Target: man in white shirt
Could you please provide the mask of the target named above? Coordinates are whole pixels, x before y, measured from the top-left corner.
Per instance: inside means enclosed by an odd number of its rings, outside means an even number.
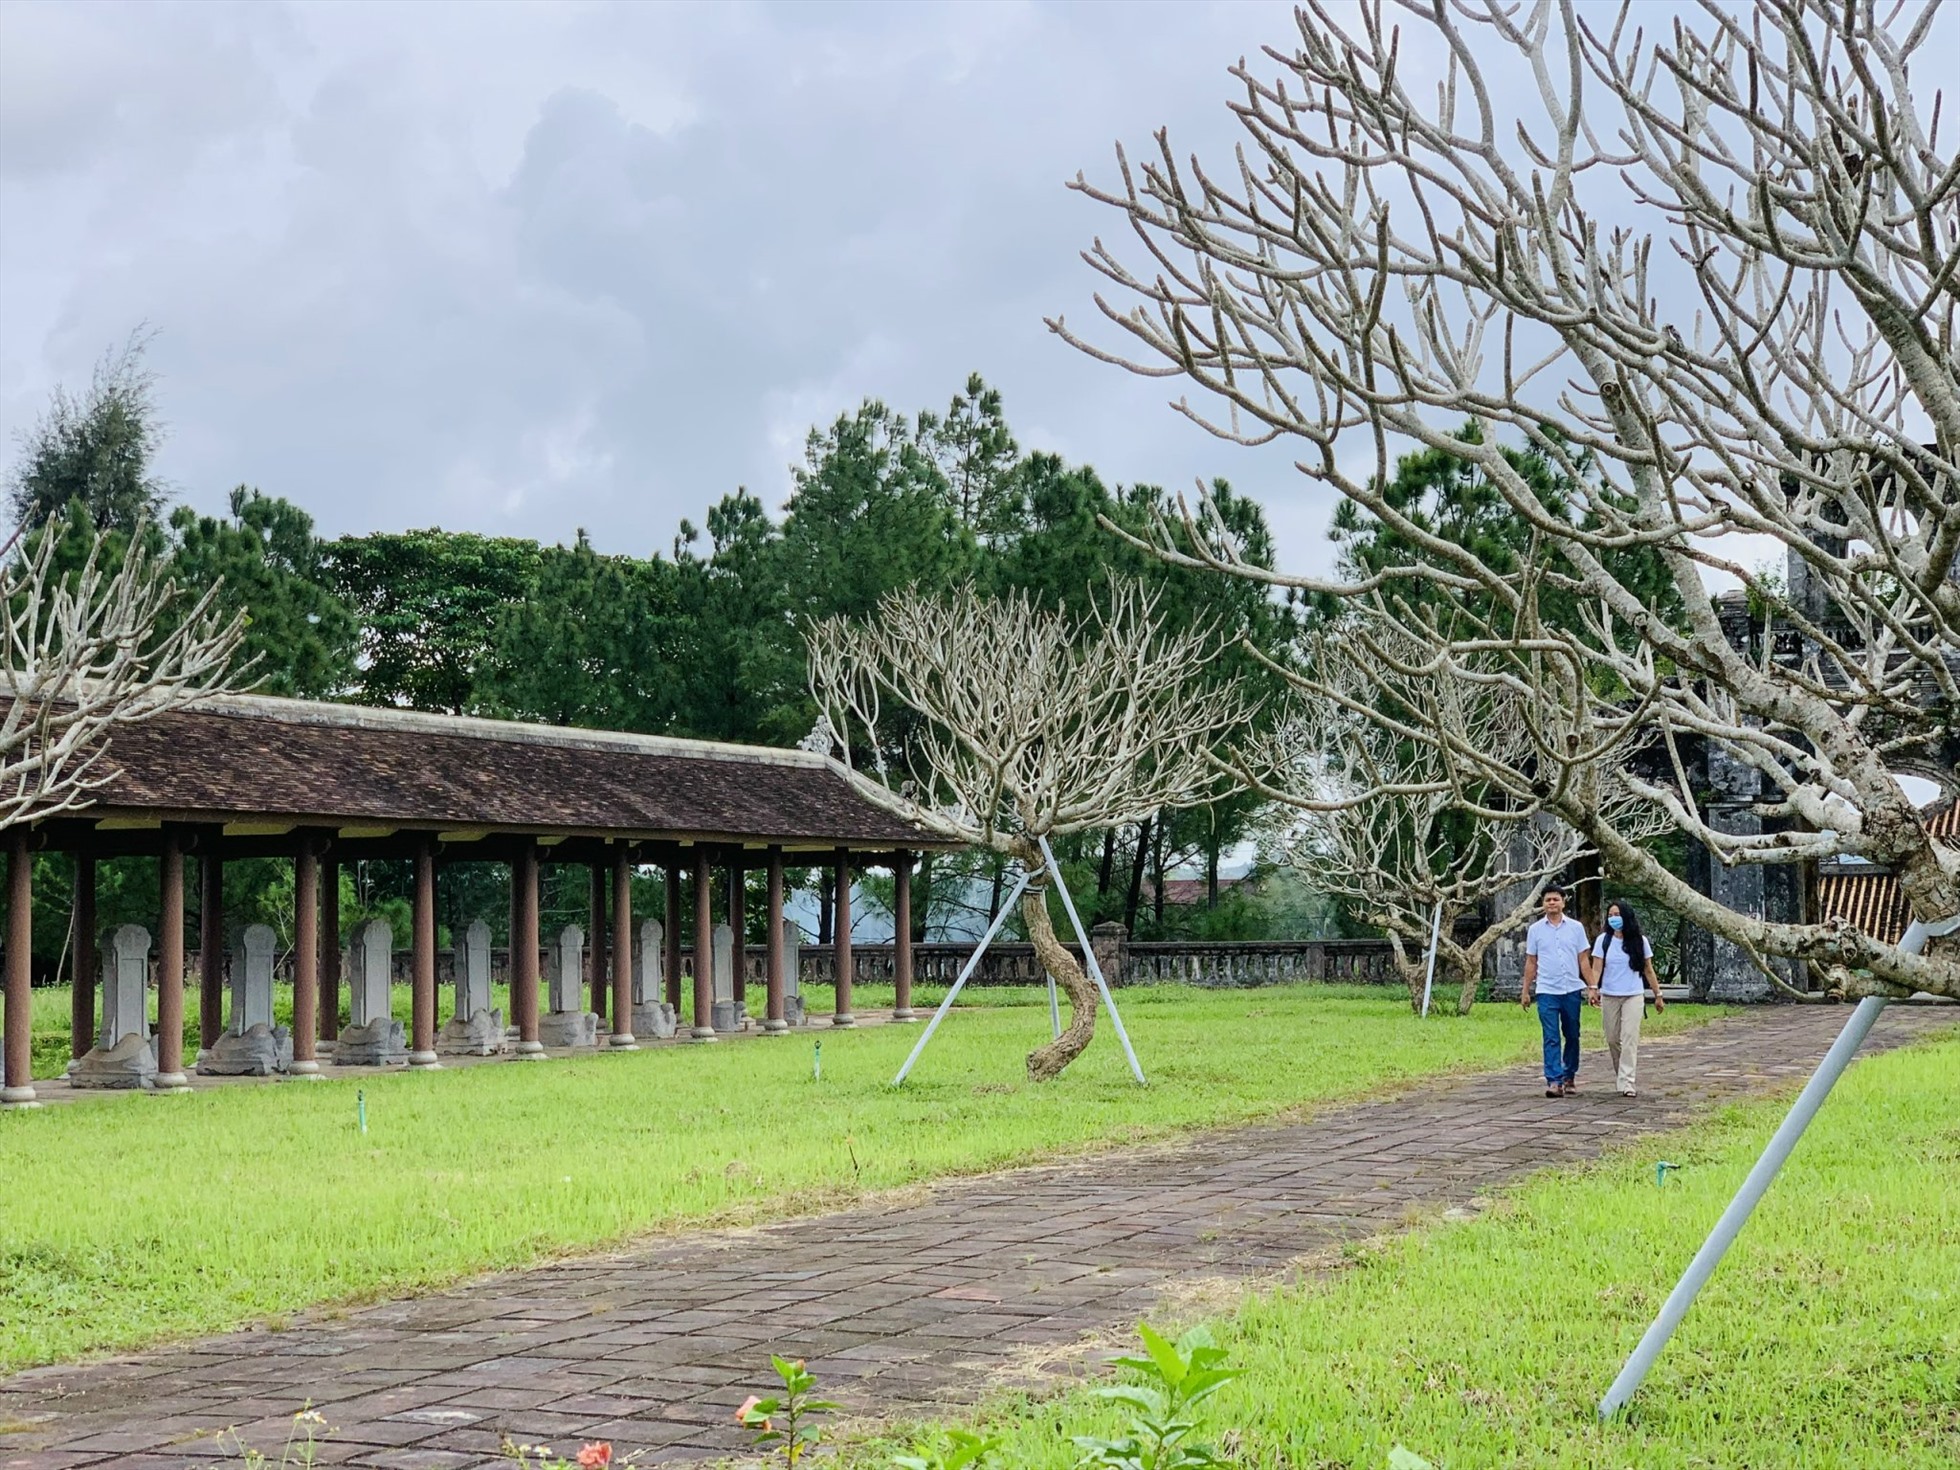
[[[1580,1021],[1583,1004],[1596,1003],[1597,993],[1586,981],[1587,936],[1581,923],[1565,914],[1565,894],[1554,884],[1543,895],[1543,917],[1529,926],[1520,1002],[1526,1007],[1537,1006],[1543,1040],[1546,1097],[1574,1096],[1580,1057]]]

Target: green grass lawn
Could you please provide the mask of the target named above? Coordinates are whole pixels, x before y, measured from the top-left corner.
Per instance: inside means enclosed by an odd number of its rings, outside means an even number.
[[[1948,1470],[1960,1462],[1960,1035],[1860,1063],[1846,1076],[1620,1423],[1597,1426],[1594,1406],[1787,1108],[1787,1100],[1736,1105],[1684,1132],[1638,1144],[1596,1165],[1527,1182],[1484,1215],[1359,1248],[1329,1280],[1254,1297],[1216,1332],[1245,1376],[1204,1408],[1215,1436],[1237,1430],[1240,1465],[1268,1470],[1381,1470],[1397,1442],[1452,1470],[1502,1466],[1549,1470],[1679,1470],[1716,1466],[1752,1470]],[[1117,1421],[1084,1390],[1047,1403],[1006,1403],[979,1417],[1009,1441],[989,1464],[1005,1470],[1065,1470],[1076,1462],[1068,1435],[1111,1432]],[[887,1465],[889,1450],[875,1446],[848,1457],[851,1464]],[[1662,1157],[1686,1166],[1657,1188],[1655,1164]]]
[[[810,1029],[789,1037],[350,1080],[258,1084],[176,1096],[116,1096],[0,1115],[0,1368],[17,1367],[285,1314],[309,1304],[383,1296],[686,1223],[806,1212],[907,1183],[1266,1115],[1431,1074],[1517,1063],[1537,1054],[1537,1022],[1506,1005],[1419,1023],[1393,993],[1302,986],[1223,993],[1164,988],[1123,992],[1124,1014],[1152,1084],[1137,1088],[1106,1025],[1091,1051],[1055,1084],[1028,1084],[1022,1056],[1047,1035],[1047,1005],[1026,992],[953,1013],[903,1091],[888,1086],[918,1028]],[[1675,1030],[1711,1013],[1677,1006],[1653,1028]],[[356,1085],[365,1091],[369,1133],[356,1129]],[[811,1078],[816,1042],[821,1041],[823,1077]]]

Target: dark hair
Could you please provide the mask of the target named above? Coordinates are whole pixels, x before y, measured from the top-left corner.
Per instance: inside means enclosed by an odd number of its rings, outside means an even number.
[[[1639,975],[1647,957],[1644,936],[1638,917],[1632,906],[1624,900],[1610,900],[1606,909],[1618,908],[1624,922],[1619,934],[1624,954],[1630,967]],[[1610,940],[1612,933],[1609,925],[1606,932]]]
[[[1567,896],[1564,887],[1557,883],[1548,884],[1541,895],[1541,902],[1544,897],[1558,895],[1563,901]]]

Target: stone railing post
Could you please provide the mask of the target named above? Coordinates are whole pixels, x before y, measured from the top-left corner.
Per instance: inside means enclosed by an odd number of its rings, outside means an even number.
[[[1095,925],[1090,931],[1091,945],[1107,983],[1113,989],[1123,984],[1127,959],[1128,929],[1122,924],[1113,920]]]

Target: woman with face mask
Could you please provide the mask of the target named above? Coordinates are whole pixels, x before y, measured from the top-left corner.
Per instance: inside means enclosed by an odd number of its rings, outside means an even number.
[[[1659,1012],[1665,1008],[1653,962],[1651,945],[1647,942],[1631,904],[1617,900],[1607,907],[1606,927],[1590,946],[1593,981],[1598,990],[1606,1043],[1620,1095],[1635,1097],[1637,1052],[1643,1009],[1643,987]]]

